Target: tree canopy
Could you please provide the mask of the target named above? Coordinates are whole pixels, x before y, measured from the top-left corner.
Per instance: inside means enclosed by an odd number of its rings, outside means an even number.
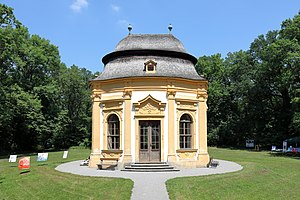
[[[8,151],[41,150],[47,148],[66,148],[73,145],[88,144],[91,138],[91,105],[89,85],[88,81],[96,75],[89,71],[75,65],[68,67],[61,62],[58,47],[54,45],[48,40],[36,35],[31,35],[26,27],[14,17],[13,9],[3,4],[0,4],[0,125],[0,152]],[[219,54],[199,57],[196,67],[197,72],[207,78],[209,82],[208,117],[208,141],[210,145],[244,146],[246,139],[254,139],[256,143],[268,147],[272,145],[280,145],[283,140],[300,135],[300,13],[292,19],[288,19],[283,22],[280,30],[270,31],[264,35],[258,36],[251,44],[248,50],[230,53],[224,58]]]
[[[211,145],[216,145],[245,146],[245,139],[254,139],[256,143],[266,147],[273,145],[281,145],[283,140],[292,137],[300,135],[300,116],[299,112],[300,108],[300,81],[299,77],[300,73],[300,15],[298,14],[292,19],[288,19],[283,22],[280,30],[270,31],[267,34],[258,36],[251,44],[249,50],[230,53],[223,59],[220,54],[200,57],[196,66],[197,72],[207,77],[209,82],[208,119],[208,140]]]
[[[47,40],[37,35],[31,35],[26,27],[14,17],[13,9],[0,3],[0,66],[0,152],[7,151],[37,150],[47,148],[65,148],[73,145],[77,145],[85,141],[90,140],[91,134],[91,106],[89,85],[88,80],[92,78],[93,74],[84,68],[80,68],[74,65],[68,68],[61,62],[58,48]]]

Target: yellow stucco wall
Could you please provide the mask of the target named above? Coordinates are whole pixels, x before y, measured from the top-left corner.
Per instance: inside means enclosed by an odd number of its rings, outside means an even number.
[[[104,156],[102,150],[107,150],[107,116],[114,113],[120,118],[120,149],[123,153],[119,155],[119,163],[128,163],[134,161],[139,161],[139,120],[159,120],[161,125],[161,136],[160,138],[161,150],[160,154],[161,160],[180,167],[205,167],[209,160],[209,156],[207,152],[207,107],[206,103],[207,99],[207,81],[203,81],[189,80],[177,78],[145,77],[141,78],[128,78],[113,80],[102,81],[98,80],[91,82],[93,106],[92,123],[92,147],[90,159],[90,167],[96,167],[96,164],[100,162],[99,158]],[[193,132],[192,139],[192,149],[179,149],[179,119],[185,113],[190,115],[193,120],[192,128]],[[142,92],[146,95],[137,101],[133,102],[131,97],[137,92]],[[165,102],[150,96],[155,92],[159,92],[164,95]],[[101,149],[99,144],[103,144],[103,148]],[[99,136],[102,131],[103,137]],[[104,141],[99,141],[102,137]],[[135,155],[131,154],[135,151]]]

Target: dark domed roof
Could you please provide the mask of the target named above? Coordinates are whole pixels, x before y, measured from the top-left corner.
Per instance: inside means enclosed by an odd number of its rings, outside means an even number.
[[[134,50],[163,50],[181,52],[186,53],[186,52],[182,43],[176,38],[171,34],[130,34],[119,42],[120,43],[116,46],[115,51]]]
[[[104,71],[94,80],[106,80],[122,78],[137,77],[170,77],[197,80],[205,80],[204,78],[198,75],[195,69],[195,65],[197,61],[195,57],[187,53],[182,43],[171,34],[130,34],[120,41],[116,47],[114,52],[112,52],[104,56],[102,60],[105,65]],[[155,73],[147,73],[145,70],[145,62],[150,60],[154,60],[157,64]]]

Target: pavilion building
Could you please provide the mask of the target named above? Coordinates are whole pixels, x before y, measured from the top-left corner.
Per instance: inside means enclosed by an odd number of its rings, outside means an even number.
[[[128,163],[138,163],[167,162],[175,166],[187,168],[206,166],[209,161],[209,157],[207,149],[207,96],[208,81],[196,73],[195,66],[197,59],[193,56],[187,53],[182,43],[171,34],[130,34],[119,42],[114,51],[104,56],[102,60],[104,64],[104,70],[99,76],[91,81],[93,107],[92,112],[92,146],[89,167],[96,167],[101,158],[118,158],[118,163],[120,167]]]

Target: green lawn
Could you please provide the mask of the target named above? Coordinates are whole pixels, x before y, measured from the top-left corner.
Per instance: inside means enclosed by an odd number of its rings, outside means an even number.
[[[62,158],[63,152],[50,152],[49,157],[47,162],[36,162],[36,155],[31,155],[31,165],[30,172],[22,173],[18,170],[17,163],[8,163],[8,158],[0,159],[0,200],[5,199],[9,200],[18,199],[28,199],[32,200],[39,199],[99,199],[109,200],[114,199],[130,199],[133,182],[128,179],[124,179],[92,177],[86,177],[59,172],[54,169],[55,167],[63,162],[68,162],[74,160],[82,160],[88,157],[90,153],[90,151],[86,149],[70,149],[68,159],[63,160]],[[23,172],[27,172],[24,169]]]
[[[266,152],[253,152],[238,150],[211,148],[209,150],[211,156],[215,158],[233,161],[241,164],[244,168],[242,171],[220,175],[213,175],[201,177],[177,178],[167,181],[167,187],[171,200],[176,199],[180,200],[187,199],[244,199],[300,199],[300,158],[278,157],[273,156]],[[0,159],[0,199],[72,199],[130,199],[133,182],[127,179],[104,178],[94,177],[86,177],[59,172],[53,169],[62,162],[68,162],[74,160],[82,160],[88,156],[90,152],[86,149],[69,149],[69,158],[65,160],[62,159],[63,152],[51,152],[47,162],[36,162],[36,155],[31,155],[31,165],[30,172],[24,173],[20,173],[17,167],[17,163],[8,163],[8,158]]]
[[[222,159],[236,162],[240,164],[245,168],[241,171],[220,175],[214,175],[199,177],[181,178],[177,178],[167,181],[167,187],[169,194],[171,200],[198,199],[228,199],[232,200],[237,199],[239,200],[244,199],[300,199],[300,162],[299,158],[283,157],[277,157],[272,155],[267,152],[253,152],[242,150],[234,150],[214,148],[210,148],[209,151],[210,155],[214,158]]]

